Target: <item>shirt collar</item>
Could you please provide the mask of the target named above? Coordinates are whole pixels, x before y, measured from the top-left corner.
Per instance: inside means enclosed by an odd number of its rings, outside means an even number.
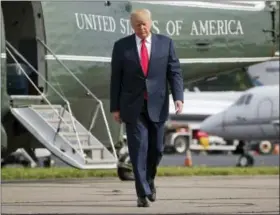
[[[141,44],[142,39],[140,38],[135,34],[137,44]],[[153,34],[150,34],[146,39],[147,44],[148,43],[151,43],[151,35]]]

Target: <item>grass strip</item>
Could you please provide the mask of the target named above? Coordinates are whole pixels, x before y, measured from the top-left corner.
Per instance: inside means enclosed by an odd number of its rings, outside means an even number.
[[[62,178],[66,179],[75,178],[80,178],[103,177],[117,177],[117,170],[80,170],[73,168],[61,168],[57,167],[55,168],[5,168],[1,169],[1,174],[2,180],[8,180],[31,179],[51,179]],[[279,175],[279,167],[252,167],[248,168],[228,167],[159,167],[157,176],[214,176],[237,175],[243,175],[247,176],[256,175]]]

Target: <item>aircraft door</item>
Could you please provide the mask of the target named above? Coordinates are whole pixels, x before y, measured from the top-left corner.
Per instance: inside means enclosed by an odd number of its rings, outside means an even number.
[[[241,111],[239,106],[233,105],[231,108],[224,113],[224,121],[223,125],[224,127],[225,137],[228,139],[236,139],[236,137],[243,137],[244,133],[244,125],[241,124],[244,122],[244,121],[241,115],[240,116]],[[244,137],[245,139],[245,136]]]
[[[277,133],[274,126],[272,122],[273,108],[273,102],[268,98],[261,100],[258,105],[257,114],[257,118],[260,125],[259,125],[261,129],[262,133],[267,137],[264,139],[272,139],[276,137],[277,135]]]
[[[272,112],[273,121],[272,123],[275,129],[276,135],[278,137],[277,140],[279,140],[280,133],[279,124],[279,105],[280,107],[279,102],[279,95],[279,94],[275,96],[277,97],[272,98],[273,104],[273,114]]]
[[[1,37],[1,48],[0,63],[0,67],[1,87],[1,116],[3,116],[9,108],[10,104],[9,98],[7,94],[6,93],[6,74],[7,76],[6,69],[6,54],[5,36],[5,32],[4,21],[3,17],[2,8],[1,9],[0,23],[1,33],[0,31]]]
[[[274,121],[273,124],[275,130],[276,136],[277,137],[279,138],[280,130],[280,126],[279,128],[280,124],[279,126],[279,121]]]

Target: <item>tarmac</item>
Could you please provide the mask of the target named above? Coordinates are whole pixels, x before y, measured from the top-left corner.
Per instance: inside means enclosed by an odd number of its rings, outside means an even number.
[[[273,214],[279,214],[279,176],[252,176],[248,177],[230,176],[214,176],[210,177],[158,177],[156,181],[157,189],[157,201],[151,204],[150,208],[137,208],[134,182],[122,182],[115,178],[94,179],[80,180],[79,179],[71,180],[34,181],[11,183],[2,183],[2,191],[1,195],[2,203],[2,214],[79,214],[83,215],[112,214],[197,214]]]

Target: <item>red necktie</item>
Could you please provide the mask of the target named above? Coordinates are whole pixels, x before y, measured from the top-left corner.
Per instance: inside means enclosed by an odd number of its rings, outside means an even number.
[[[143,72],[145,77],[147,77],[148,73],[148,67],[149,59],[148,52],[147,48],[145,44],[145,40],[142,40],[141,51],[141,64]],[[145,92],[144,97],[146,100],[147,98],[147,92]]]

